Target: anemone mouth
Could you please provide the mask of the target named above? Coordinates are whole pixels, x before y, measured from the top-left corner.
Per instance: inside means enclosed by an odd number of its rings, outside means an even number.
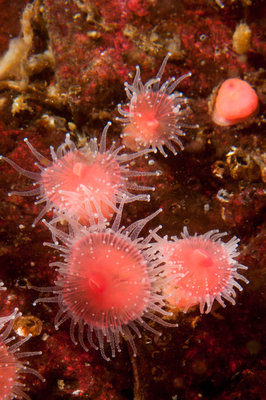
[[[1,398],[9,398],[10,394],[12,394],[13,389],[16,379],[16,370],[18,362],[17,361],[15,357],[12,353],[9,353],[7,346],[0,341],[0,376],[2,384],[1,393]]]

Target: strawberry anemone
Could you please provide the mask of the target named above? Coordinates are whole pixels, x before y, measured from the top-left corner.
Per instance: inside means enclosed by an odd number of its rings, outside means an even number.
[[[123,143],[130,149],[135,151],[144,148],[151,148],[155,153],[158,149],[166,158],[167,154],[164,149],[164,146],[170,150],[175,156],[178,152],[173,144],[177,144],[183,151],[183,145],[179,137],[185,135],[181,128],[188,127],[197,127],[185,123],[186,117],[188,113],[187,100],[182,93],[175,90],[179,83],[192,74],[190,73],[185,74],[177,79],[173,77],[161,84],[162,77],[168,58],[172,54],[168,53],[163,62],[155,78],[150,79],[144,85],[141,80],[139,66],[136,67],[136,74],[132,84],[125,82],[125,90],[130,103],[123,109],[120,103],[118,106],[118,110],[122,117],[118,118],[124,126],[122,133]]]
[[[224,299],[234,305],[236,304],[235,298],[236,296],[235,288],[241,291],[243,290],[237,280],[241,280],[248,285],[249,281],[237,271],[241,269],[247,270],[247,267],[237,262],[236,258],[239,254],[237,250],[239,240],[236,236],[225,242],[220,239],[228,234],[225,232],[222,233],[217,230],[213,230],[201,235],[190,236],[186,226],[184,228],[181,239],[174,237],[169,240],[162,241],[160,237],[157,238],[158,242],[158,247],[164,258],[169,268],[166,269],[169,280],[167,284],[162,288],[163,292],[167,297],[167,301],[171,306],[176,307],[186,312],[192,306],[199,304],[201,313],[209,313],[216,299],[222,307],[225,307]]]
[[[54,292],[54,297],[43,297],[36,300],[34,304],[41,302],[58,303],[60,309],[55,318],[55,327],[57,328],[70,317],[70,336],[73,342],[77,343],[75,336],[75,327],[78,326],[78,341],[84,349],[88,351],[86,341],[93,347],[100,350],[102,357],[109,362],[110,357],[105,354],[105,338],[111,349],[111,356],[115,357],[116,351],[120,352],[120,336],[125,337],[136,355],[136,349],[133,332],[141,338],[139,326],[143,327],[155,334],[161,334],[145,320],[157,322],[164,326],[177,326],[166,321],[160,317],[173,315],[164,310],[165,298],[160,292],[159,282],[165,278],[160,275],[164,274],[165,264],[162,257],[158,257],[156,243],[151,243],[152,236],[159,230],[160,226],[151,231],[149,235],[144,238],[139,237],[140,232],[148,222],[162,210],[157,211],[149,216],[133,223],[127,227],[120,227],[123,203],[122,202],[111,226],[106,225],[104,218],[99,214],[96,221],[91,210],[89,218],[91,223],[89,227],[80,225],[78,221],[65,216],[69,226],[68,234],[56,228],[57,220],[50,223],[44,222],[51,231],[55,243],[45,243],[49,246],[58,250],[64,260],[50,264],[58,269],[58,276],[54,287],[42,288],[33,288],[43,292]],[[98,344],[94,342],[96,337]]]
[[[56,151],[50,146],[52,161],[42,155],[25,139],[26,144],[40,163],[35,163],[41,172],[27,171],[8,158],[1,157],[21,174],[34,181],[34,189],[27,191],[13,191],[9,195],[36,196],[36,204],[45,204],[33,223],[34,227],[50,209],[68,213],[87,224],[87,207],[91,208],[96,215],[100,213],[107,219],[111,218],[122,198],[125,198],[124,202],[130,202],[136,200],[149,201],[149,195],[143,193],[139,194],[136,192],[154,190],[153,187],[140,185],[130,178],[139,178],[158,175],[159,171],[153,172],[130,170],[130,162],[141,156],[146,154],[150,151],[144,150],[129,154],[125,153],[120,154],[124,146],[117,147],[114,141],[109,149],[106,148],[106,136],[110,123],[106,124],[98,146],[97,138],[90,139],[84,147],[78,149],[67,133],[65,141]]]

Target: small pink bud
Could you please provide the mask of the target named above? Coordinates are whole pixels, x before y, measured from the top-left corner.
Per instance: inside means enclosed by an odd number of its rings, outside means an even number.
[[[252,116],[254,116],[258,110],[259,104],[258,96],[249,83],[238,78],[232,78],[223,82],[218,91],[212,116],[212,120],[217,124],[223,126],[230,126],[244,121]]]

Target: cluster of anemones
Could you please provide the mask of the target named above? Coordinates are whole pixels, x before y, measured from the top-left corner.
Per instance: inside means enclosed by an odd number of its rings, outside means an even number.
[[[178,136],[183,134],[181,130],[186,109],[186,102],[181,93],[175,91],[177,84],[188,75],[178,79],[172,78],[161,85],[161,80],[169,54],[165,59],[156,77],[143,85],[138,67],[133,85],[126,84],[126,91],[130,100],[128,111],[119,109],[123,116],[124,129],[122,135],[124,144],[136,152],[128,154],[124,152],[124,146],[118,147],[113,143],[110,149],[106,149],[106,136],[109,122],[104,129],[99,144],[94,137],[83,148],[77,148],[68,135],[56,152],[51,148],[51,162],[37,152],[26,139],[26,143],[39,162],[40,173],[26,171],[9,159],[5,158],[18,172],[35,181],[36,188],[25,192],[12,192],[16,194],[37,196],[36,203],[45,203],[34,225],[51,209],[54,215],[50,222],[43,221],[52,233],[53,243],[45,243],[62,254],[63,261],[52,263],[59,273],[54,287],[36,289],[42,292],[52,292],[55,296],[39,298],[34,302],[55,302],[60,305],[55,320],[56,329],[67,319],[71,319],[70,334],[73,343],[79,342],[84,349],[88,351],[87,344],[99,349],[105,361],[110,359],[105,350],[105,342],[109,343],[112,357],[120,348],[120,336],[126,337],[135,354],[134,334],[141,337],[140,326],[159,334],[146,320],[151,320],[166,326],[177,326],[164,320],[164,316],[172,316],[171,312],[164,310],[167,304],[186,312],[189,307],[199,304],[201,313],[210,311],[215,298],[223,307],[225,299],[234,304],[235,288],[242,290],[237,280],[248,282],[237,270],[247,268],[236,261],[238,239],[234,237],[226,243],[220,239],[227,234],[214,230],[202,235],[190,236],[185,227],[181,238],[161,238],[157,233],[160,227],[151,230],[145,238],[139,237],[141,231],[161,210],[126,227],[120,226],[123,208],[127,203],[137,200],[149,200],[149,196],[143,192],[154,188],[137,185],[132,178],[155,175],[159,173],[130,170],[130,161],[157,149],[165,156],[164,145],[175,154],[174,142],[182,146]],[[67,223],[67,229],[60,229],[62,219]]]
[[[141,230],[159,211],[126,227],[119,227],[124,205],[135,200],[150,200],[147,194],[136,194],[132,192],[154,189],[148,186],[142,187],[131,181],[130,177],[157,175],[158,173],[131,170],[128,162],[151,151],[146,149],[130,154],[120,154],[123,147],[116,147],[114,143],[110,149],[106,149],[106,135],[109,123],[103,131],[99,145],[94,137],[83,147],[78,149],[67,134],[65,142],[55,151],[51,148],[52,162],[42,156],[26,141],[32,152],[40,162],[40,173],[33,173],[22,169],[10,160],[6,159],[11,165],[26,176],[35,180],[39,186],[30,191],[19,193],[23,195],[37,195],[37,203],[46,203],[34,223],[35,225],[49,209],[53,211],[53,220],[45,225],[51,230],[54,243],[49,245],[59,250],[66,261],[52,264],[59,272],[55,287],[43,289],[55,293],[56,297],[39,299],[35,302],[58,302],[60,306],[55,322],[56,328],[67,319],[71,318],[70,338],[75,342],[75,326],[78,325],[78,339],[83,348],[87,350],[84,340],[84,328],[87,328],[86,338],[90,345],[99,348],[103,357],[109,361],[104,349],[104,336],[110,344],[113,357],[116,350],[120,352],[119,339],[120,334],[127,338],[136,354],[132,331],[140,335],[138,324],[153,332],[159,333],[144,320],[148,318],[167,326],[173,326],[155,314],[172,315],[163,309],[165,300],[161,292],[159,281],[163,280],[164,264],[152,239],[158,229],[153,230],[149,236],[143,239],[138,236]],[[68,234],[58,228],[62,220],[68,223]],[[92,332],[100,345],[94,345]],[[114,215],[114,219],[111,226],[109,222]]]

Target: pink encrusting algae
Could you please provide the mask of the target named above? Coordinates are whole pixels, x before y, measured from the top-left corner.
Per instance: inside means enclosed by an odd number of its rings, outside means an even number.
[[[189,126],[184,121],[187,115],[186,98],[184,98],[182,93],[175,91],[178,84],[192,73],[183,74],[180,78],[171,78],[161,85],[162,76],[168,59],[171,54],[168,53],[163,62],[155,78],[150,79],[147,83],[143,84],[140,77],[140,69],[137,65],[136,74],[132,85],[125,83],[125,87],[126,93],[130,101],[127,109],[122,109],[121,104],[118,105],[118,109],[123,118],[116,118],[123,123],[124,127],[122,134],[124,144],[132,150],[138,150],[142,148],[152,148],[154,152],[158,150],[166,157],[167,155],[164,148],[165,145],[173,154],[177,154],[175,147],[171,142],[175,143],[182,149],[184,149],[179,137],[185,135],[181,128]]]
[[[0,317],[0,400],[9,400],[16,398],[30,400],[30,397],[25,392],[26,388],[22,381],[24,373],[29,373],[34,375],[43,381],[44,381],[43,377],[35,370],[27,366],[27,362],[20,360],[23,358],[31,356],[39,355],[42,353],[37,351],[33,352],[20,352],[20,347],[30,339],[31,335],[30,335],[19,341],[13,344],[9,344],[15,339],[9,336],[13,326],[14,320],[21,315],[16,308],[11,315],[4,317]]]
[[[31,190],[22,192],[12,191],[10,195],[37,196],[35,204],[46,203],[33,223],[34,226],[49,210],[54,209],[67,213],[86,223],[87,213],[86,209],[88,205],[96,214],[100,212],[109,220],[117,209],[116,206],[125,195],[125,202],[136,200],[149,201],[149,194],[133,194],[132,192],[153,190],[153,187],[139,185],[129,178],[136,177],[158,175],[160,172],[150,172],[130,170],[129,162],[149,152],[145,150],[129,154],[125,153],[119,154],[124,146],[116,147],[114,141],[110,149],[106,150],[106,136],[110,122],[104,127],[99,146],[96,138],[91,138],[84,147],[78,149],[67,133],[65,142],[59,146],[56,153],[52,147],[50,149],[52,161],[42,155],[25,139],[26,143],[40,164],[36,163],[41,172],[37,173],[25,170],[6,157],[2,157],[21,174],[35,181],[34,185],[38,186]]]
[[[74,326],[78,325],[78,341],[84,349],[88,350],[84,340],[84,333],[90,345],[95,348],[99,348],[104,359],[109,360],[104,348],[104,337],[110,345],[112,357],[120,350],[120,335],[126,338],[131,346],[135,356],[136,352],[132,331],[140,337],[139,325],[156,334],[160,333],[150,326],[144,319],[152,320],[166,326],[177,326],[164,320],[154,313],[168,316],[172,314],[164,310],[164,297],[158,292],[159,288],[158,282],[162,280],[160,276],[164,271],[164,263],[161,257],[156,256],[157,250],[151,242],[152,236],[160,227],[155,228],[146,238],[140,238],[139,233],[147,223],[158,214],[160,210],[141,220],[135,222],[126,228],[119,227],[122,214],[123,202],[121,204],[111,227],[107,227],[102,216],[98,216],[97,221],[89,227],[81,226],[78,221],[67,218],[70,227],[68,235],[56,228],[56,220],[51,223],[44,222],[50,229],[55,240],[55,244],[47,244],[59,251],[64,258],[64,262],[57,262],[50,264],[58,268],[59,275],[54,287],[34,289],[45,292],[51,291],[58,296],[47,298],[39,298],[34,302],[53,302],[58,303],[60,308],[55,319],[56,329],[69,318],[71,319],[70,334],[72,341],[76,343]],[[100,345],[95,344],[93,340],[94,335]],[[90,220],[94,218],[91,211]],[[64,243],[59,244],[57,239]]]
[[[245,277],[238,273],[238,269],[247,269],[247,267],[238,263],[235,259],[239,254],[236,250],[239,240],[235,237],[231,238],[228,242],[224,242],[220,239],[228,234],[226,233],[221,233],[217,230],[212,230],[202,235],[198,235],[190,236],[185,226],[181,239],[174,237],[162,243],[160,236],[159,239],[159,247],[169,267],[168,272],[172,278],[162,289],[164,294],[168,296],[167,300],[172,306],[177,307],[185,312],[192,306],[199,304],[201,313],[209,313],[215,300],[225,307],[224,299],[228,301],[234,305],[236,294],[234,287],[241,291],[243,290],[237,280],[243,280],[247,285],[248,281]]]

